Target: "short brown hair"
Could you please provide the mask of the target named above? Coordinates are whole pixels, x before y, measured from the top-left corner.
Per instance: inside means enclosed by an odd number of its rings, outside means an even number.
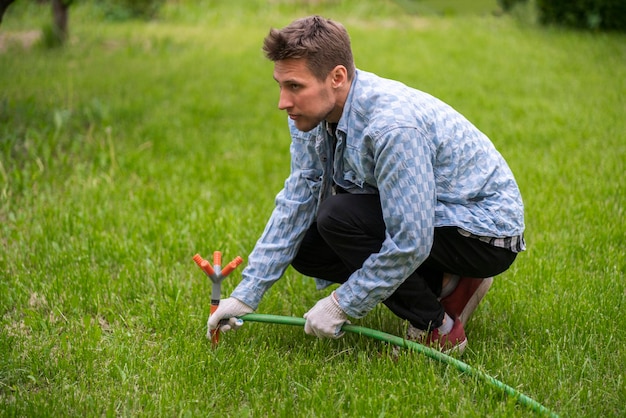
[[[353,78],[355,71],[355,66],[348,33],[344,26],[337,22],[316,15],[295,20],[283,29],[272,28],[264,40],[263,49],[266,57],[274,62],[286,59],[296,59],[303,58],[307,60],[307,66],[316,78],[324,80],[333,68],[338,65],[346,66],[349,81]]]

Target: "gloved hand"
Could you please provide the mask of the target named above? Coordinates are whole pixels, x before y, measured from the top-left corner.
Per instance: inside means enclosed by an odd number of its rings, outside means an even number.
[[[340,338],[345,334],[340,328],[346,323],[350,323],[347,319],[347,315],[340,307],[334,292],[331,295],[318,301],[314,307],[303,315],[306,320],[305,327],[305,332],[310,335],[314,335],[320,338]]]
[[[226,332],[232,329],[235,330],[243,325],[242,321],[238,321],[238,317],[253,312],[254,310],[244,303],[235,298],[230,298],[222,299],[217,309],[213,314],[209,316],[207,324],[207,338],[211,338],[211,332],[219,327],[221,332]]]

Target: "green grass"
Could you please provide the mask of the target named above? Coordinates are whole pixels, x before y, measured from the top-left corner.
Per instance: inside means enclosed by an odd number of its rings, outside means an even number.
[[[562,416],[620,416],[626,403],[624,302],[626,298],[625,153],[626,42],[623,35],[590,34],[525,26],[512,19],[487,16],[422,17],[406,14],[398,4],[354,0],[305,6],[290,2],[180,2],[167,8],[158,22],[106,23],[89,6],[72,6],[70,43],[63,51],[11,46],[0,55],[0,416],[507,416],[529,416],[529,411],[482,382],[420,355],[404,353],[394,362],[388,346],[351,334],[338,341],[317,341],[296,328],[250,323],[234,334],[226,334],[215,351],[204,338],[211,287],[190,257],[222,250],[225,259],[248,254],[262,230],[290,165],[285,115],[276,109],[278,91],[259,47],[270,26],[279,27],[304,14],[320,13],[344,22],[351,33],[358,66],[428,91],[457,108],[489,135],[513,168],[525,198],[528,248],[509,271],[500,276],[466,328],[471,345],[462,360],[526,394]],[[291,271],[265,297],[258,312],[300,316],[326,293],[315,291],[311,280]],[[16,1],[5,17],[0,34],[16,36],[23,31],[39,30],[49,11]],[[403,325],[382,306],[355,323],[399,335]],[[228,294],[241,277],[238,269],[223,284]]]
[[[456,0],[396,0],[395,2],[403,8],[406,12],[417,15],[444,15],[448,16],[467,15],[482,15],[494,13],[500,10],[497,0],[474,0],[470,1]]]

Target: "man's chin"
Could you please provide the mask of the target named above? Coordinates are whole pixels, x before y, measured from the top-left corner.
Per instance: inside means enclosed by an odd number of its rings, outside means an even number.
[[[316,128],[318,126],[316,125],[311,125],[309,124],[300,126],[300,125],[296,123],[296,129],[297,127],[299,131],[305,132],[309,132]]]
[[[305,122],[297,121],[296,120],[295,125],[297,129],[303,132],[308,132],[312,130],[317,127],[320,123],[313,124],[309,122]]]

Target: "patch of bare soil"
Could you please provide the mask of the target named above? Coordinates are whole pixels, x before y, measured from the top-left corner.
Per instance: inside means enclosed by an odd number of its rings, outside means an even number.
[[[20,47],[24,49],[29,49],[39,40],[41,36],[41,32],[37,30],[31,30],[33,31],[15,32],[4,32],[0,33],[0,53],[4,53],[8,51],[11,47]]]

